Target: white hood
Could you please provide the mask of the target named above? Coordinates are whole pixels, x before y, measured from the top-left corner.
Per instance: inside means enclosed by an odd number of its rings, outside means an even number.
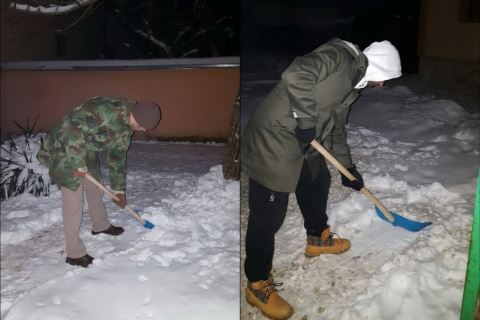
[[[368,81],[384,81],[399,77],[402,75],[401,70],[401,63],[399,54],[397,50],[390,42],[385,40],[381,42],[374,42],[362,52],[368,57],[368,65],[365,77],[359,81],[355,88],[364,88],[367,84]]]

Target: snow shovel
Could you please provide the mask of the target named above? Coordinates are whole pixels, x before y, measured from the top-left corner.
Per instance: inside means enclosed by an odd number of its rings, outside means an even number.
[[[147,220],[142,219],[136,212],[129,207],[129,206],[125,205],[125,209],[130,213],[146,228],[151,229],[155,227],[155,225]],[[111,192],[94,178],[87,172],[85,176],[88,179],[98,187],[110,196],[117,201],[119,201],[119,199]]]
[[[413,232],[418,232],[433,223],[431,222],[427,222],[423,223],[410,220],[396,214],[388,211],[378,199],[374,196],[364,187],[360,190],[375,204],[376,208],[377,215],[383,220],[391,222],[394,226],[398,226]],[[352,181],[357,179],[337,161],[328,151],[315,140],[311,142],[312,146],[318,151],[328,160],[343,174]]]

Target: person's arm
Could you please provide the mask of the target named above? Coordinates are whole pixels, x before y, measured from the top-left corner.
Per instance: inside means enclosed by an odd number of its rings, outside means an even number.
[[[345,126],[347,122],[350,107],[348,107],[337,116],[337,120],[333,129],[331,133],[327,136],[325,140],[325,144],[334,158],[342,164],[346,169],[352,166],[350,151],[346,138]]]
[[[127,153],[130,143],[131,135],[128,135],[128,137],[121,140],[117,147],[108,151],[107,156],[108,167],[111,185],[111,187],[115,193],[124,193],[126,189],[126,161]]]
[[[356,179],[355,181],[351,181],[345,176],[341,173],[341,178],[343,186],[349,187],[355,190],[360,191],[361,188],[363,188],[363,179],[360,173],[356,170],[356,166],[352,163],[350,151],[349,147],[347,143],[346,138],[345,126],[347,122],[350,106],[343,111],[343,112],[338,115],[336,123],[334,128],[329,136],[326,140],[326,144],[334,158],[342,164]]]
[[[325,80],[330,74],[334,73],[343,60],[343,58],[337,51],[331,50],[327,50],[320,52],[313,52],[301,57],[296,58],[290,66],[286,69],[282,75],[282,81],[285,86],[292,111],[297,121],[298,127],[303,130],[312,128],[316,126],[318,119],[318,112],[314,94],[315,90],[315,85],[319,82]]]

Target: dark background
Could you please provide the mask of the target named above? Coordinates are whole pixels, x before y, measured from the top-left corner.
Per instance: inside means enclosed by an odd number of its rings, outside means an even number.
[[[32,54],[30,59],[37,60],[100,60],[178,58],[193,58],[235,56],[240,56],[240,0],[98,0],[91,3],[92,7],[82,6],[72,11],[57,15],[41,14],[29,14],[9,9],[7,2],[2,3],[2,26],[8,29],[8,35],[1,40],[18,49],[30,41],[38,40],[42,34],[47,41],[54,38],[54,48],[49,47],[44,54]],[[47,0],[47,2],[57,5],[56,0]],[[59,0],[65,4],[75,0]]]
[[[418,63],[417,48],[420,10],[420,0],[387,1],[377,0],[324,0],[320,1],[296,0],[273,1],[269,0],[241,0],[241,36],[242,64],[248,63],[249,53],[283,52],[294,57],[303,55],[311,51],[335,37],[357,44],[362,50],[375,41],[388,40],[397,48],[402,59],[402,68],[405,73],[418,73]]]

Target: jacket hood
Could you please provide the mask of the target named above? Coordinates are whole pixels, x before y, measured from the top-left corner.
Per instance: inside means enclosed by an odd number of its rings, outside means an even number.
[[[374,42],[362,52],[368,57],[368,65],[365,76],[354,88],[362,88],[366,86],[368,81],[384,81],[400,77],[402,75],[401,70],[401,62],[399,54],[397,50],[390,42],[385,40],[381,42]]]

